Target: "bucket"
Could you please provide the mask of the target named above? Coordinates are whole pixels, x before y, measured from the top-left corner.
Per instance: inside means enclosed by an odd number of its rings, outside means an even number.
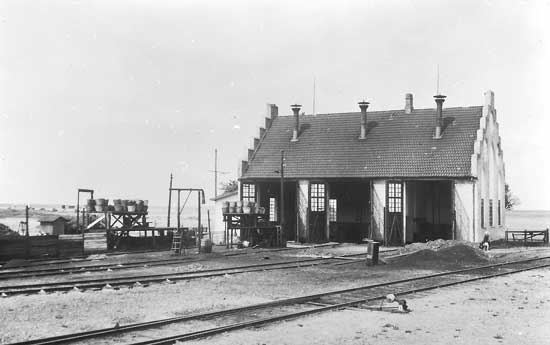
[[[114,211],[117,212],[124,212],[124,206],[123,206],[120,204],[115,204],[114,207]]]
[[[237,207],[237,202],[231,202],[230,207],[234,207],[233,208]]]
[[[136,212],[136,205],[128,205],[127,208],[128,212]]]
[[[223,207],[222,209],[222,213],[229,213],[229,207]]]
[[[123,200],[122,199],[121,204],[126,207],[128,204],[128,200]]]
[[[230,207],[230,203],[229,201],[225,201],[224,203],[223,201],[223,208],[228,208]]]
[[[96,202],[96,200],[92,199],[88,199],[87,201],[87,205],[90,206],[95,206]]]
[[[212,251],[212,247],[213,245],[211,240],[209,239],[204,239],[206,240],[202,240],[203,250],[204,253],[211,253]]]
[[[97,198],[99,199],[96,199],[96,205],[101,206],[105,205],[105,199],[101,198]]]
[[[135,207],[136,211],[137,212],[142,213],[143,211],[144,206],[143,203],[137,203]]]
[[[237,207],[236,209],[236,213],[243,213],[243,207]]]
[[[243,207],[243,201],[236,201],[236,207]]]
[[[114,205],[122,205],[122,200],[120,199],[114,199],[113,202]]]
[[[251,212],[251,208],[250,206],[246,206],[241,209],[243,209],[243,213],[248,214],[252,213]]]
[[[105,208],[105,206],[101,205],[96,205],[95,208],[96,212],[104,212]]]
[[[230,207],[229,209],[229,213],[236,213],[236,207]]]

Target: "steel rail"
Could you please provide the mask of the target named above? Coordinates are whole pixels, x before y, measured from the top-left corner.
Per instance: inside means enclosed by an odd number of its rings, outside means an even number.
[[[88,255],[82,256],[82,255],[69,258],[59,259],[31,259],[24,264],[17,265],[8,267],[0,267],[0,271],[16,268],[28,268],[32,267],[54,265],[66,263],[71,263],[93,261],[97,261],[100,259],[92,258],[88,258],[92,253]],[[99,253],[102,255],[109,256],[115,256],[132,254],[154,253],[171,251],[167,249],[160,249],[156,250],[132,251],[113,252]],[[8,263],[10,261],[6,261],[2,264]]]
[[[240,307],[233,308],[211,312],[176,317],[114,327],[45,338],[31,340],[10,344],[13,345],[39,345],[56,344],[134,331],[161,326],[172,323],[209,318],[233,314],[240,312],[272,307],[302,303],[317,300],[323,297],[362,290],[367,290],[382,287],[388,287],[394,285],[416,281],[470,272],[474,271],[500,267],[508,265],[514,265],[549,259],[550,257],[538,257],[529,259],[475,267],[409,278],[352,288],[330,291],[321,293],[278,300]],[[502,275],[516,273],[527,270],[541,268],[550,266],[550,264],[545,264],[526,268],[514,271],[505,272],[484,276],[471,278],[453,283],[437,284],[437,287],[441,287],[459,284],[477,280],[490,278]],[[417,288],[412,292],[419,292],[428,288]],[[299,313],[294,313],[292,318],[302,315]],[[352,301],[351,303],[359,304],[364,302]],[[331,305],[326,310],[334,309],[335,307]],[[412,293],[404,291],[398,294]],[[277,320],[271,318],[272,322]]]
[[[240,266],[184,272],[121,277],[54,282],[5,286],[0,286],[0,294],[12,295],[17,294],[25,294],[34,293],[42,291],[46,292],[51,291],[68,291],[75,288],[84,289],[101,288],[108,284],[112,287],[126,285],[131,285],[137,282],[142,283],[147,283],[162,282],[168,280],[176,281],[219,276],[229,274],[245,273],[269,270],[283,269],[301,267],[311,265],[316,265],[334,262],[338,258],[316,258],[314,259],[309,259],[281,262]]]
[[[385,293],[377,296],[359,299],[342,303],[324,306],[320,306],[316,309],[302,311],[251,321],[246,321],[229,325],[193,332],[157,339],[134,343],[130,345],[160,345],[173,344],[176,342],[181,342],[215,335],[226,332],[275,322],[285,320],[294,319],[298,317],[315,314],[331,310],[341,309],[387,298]],[[497,273],[489,275],[461,280],[447,283],[437,284],[429,286],[400,291],[393,294],[402,296],[424,291],[432,290],[461,284],[513,274],[535,269],[550,267],[550,264],[546,264],[505,272]]]
[[[98,265],[90,265],[80,266],[62,267],[33,270],[25,271],[27,270],[9,271],[0,272],[0,280],[12,279],[17,278],[34,277],[47,276],[62,275],[78,273],[101,271],[108,269],[117,270],[142,267],[164,266],[181,263],[187,263],[193,258],[189,257],[186,257],[178,259],[169,259],[128,262],[114,263],[109,263]]]

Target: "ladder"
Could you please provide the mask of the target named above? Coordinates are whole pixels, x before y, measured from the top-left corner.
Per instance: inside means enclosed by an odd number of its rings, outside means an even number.
[[[174,253],[179,255],[181,254],[183,238],[183,229],[180,229],[173,233],[173,238],[171,250],[175,252]]]
[[[174,232],[171,250],[176,254],[181,255],[183,249],[183,253],[185,256],[185,249],[189,248],[189,247],[192,242],[193,238],[191,232],[188,228],[182,228]]]

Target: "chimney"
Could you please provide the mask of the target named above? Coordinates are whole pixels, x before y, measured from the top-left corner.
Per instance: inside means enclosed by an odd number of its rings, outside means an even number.
[[[301,105],[295,104],[291,105],[291,107],[294,114],[295,122],[294,128],[293,131],[293,136],[291,140],[292,142],[296,142],[298,141],[299,129],[299,112],[301,108]]]
[[[434,139],[440,139],[441,137],[441,133],[443,121],[442,114],[442,107],[443,103],[445,100],[446,96],[442,95],[435,95],[434,98],[437,105],[436,116],[436,124],[434,136]]]
[[[406,93],[405,96],[405,113],[407,114],[411,114],[414,108],[413,107],[413,94],[409,93]]]
[[[361,130],[359,139],[362,140],[366,139],[367,129],[367,109],[370,103],[365,101],[363,101],[358,103],[359,106],[361,110]]]
[[[273,119],[278,116],[278,108],[276,104],[272,104],[268,103],[267,104],[266,116],[271,118]]]

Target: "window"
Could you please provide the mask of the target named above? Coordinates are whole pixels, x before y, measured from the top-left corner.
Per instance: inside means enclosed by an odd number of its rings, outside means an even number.
[[[321,212],[325,211],[325,185],[323,184],[311,184],[310,199],[311,207],[311,211],[314,212]]]
[[[398,213],[402,212],[402,184],[400,183],[388,183],[388,209],[390,213]]]
[[[489,201],[489,215],[488,213],[489,221],[489,226],[492,227],[493,227],[493,201],[491,198]]]
[[[276,222],[278,221],[277,212],[277,202],[276,198],[269,198],[269,221]]]
[[[329,199],[329,221],[334,222],[338,221],[337,220],[337,199]]]
[[[502,225],[501,210],[501,200],[498,200],[498,206],[497,204],[498,210],[498,225],[500,226]]]
[[[484,216],[484,199],[481,199],[481,216],[480,214],[481,222],[481,227],[483,228],[485,227]]]
[[[256,202],[256,196],[255,185],[253,184],[243,184],[242,187],[242,201],[245,202]]]

